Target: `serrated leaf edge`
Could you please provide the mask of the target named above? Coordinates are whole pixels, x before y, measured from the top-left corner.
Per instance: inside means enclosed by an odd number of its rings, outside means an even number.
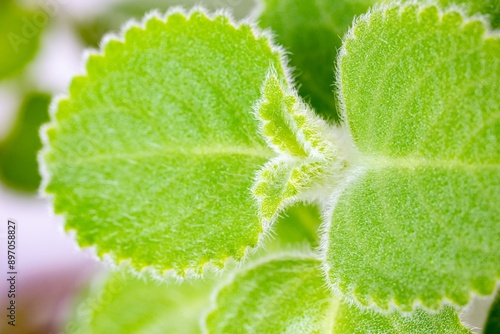
[[[228,268],[235,267],[253,253],[263,244],[269,233],[272,221],[264,224],[255,246],[249,245],[242,247],[242,256],[226,255],[220,258],[201,262],[194,266],[187,266],[183,268],[173,268],[159,269],[152,265],[137,267],[131,259],[121,259],[111,250],[101,253],[97,245],[85,246],[80,246],[76,229],[64,229],[74,242],[77,248],[83,248],[95,258],[114,269],[123,270],[138,277],[150,277],[157,280],[174,280],[178,281],[191,278],[201,278],[208,274],[219,274]],[[293,87],[293,81],[285,50],[274,42],[271,30],[262,30],[249,18],[240,21],[236,21],[229,10],[225,9],[218,10],[212,13],[202,6],[194,6],[190,11],[181,6],[171,7],[164,15],[155,9],[144,16],[141,22],[133,19],[125,23],[118,33],[108,33],[103,38],[98,49],[89,49],[84,52],[83,59],[83,64],[88,65],[92,57],[104,57],[106,46],[112,43],[126,44],[126,33],[132,29],[139,29],[145,33],[148,21],[156,19],[166,22],[171,15],[180,14],[188,20],[195,14],[201,14],[213,21],[221,17],[227,19],[229,24],[236,29],[247,26],[256,40],[263,38],[267,40],[271,51],[279,56],[285,76],[285,81]],[[41,127],[39,133],[42,140],[42,148],[38,153],[39,170],[42,177],[42,180],[38,195],[49,200],[53,216],[62,215],[65,224],[67,212],[55,213],[54,206],[56,195],[46,191],[51,179],[44,157],[50,152],[50,143],[48,132],[52,129],[57,128],[56,114],[60,104],[68,101],[74,90],[77,80],[89,80],[86,66],[80,73],[74,76],[69,86],[69,91],[64,94],[57,95],[53,98],[49,110],[50,121]]]
[[[369,8],[367,12],[359,16],[355,17],[349,29],[343,37],[341,47],[338,52],[337,59],[335,65],[335,78],[334,83],[336,88],[335,91],[337,95],[338,107],[341,125],[349,127],[346,111],[346,106],[344,101],[341,77],[341,66],[342,58],[347,55],[347,51],[345,47],[347,41],[351,39],[356,40],[354,29],[360,21],[369,21],[372,14],[379,12],[385,12],[394,8],[399,8],[399,16],[408,7],[415,6],[419,8],[418,13],[428,8],[433,7],[437,9],[438,14],[440,21],[445,14],[456,13],[462,17],[462,28],[469,23],[476,22],[481,22],[485,28],[483,35],[483,42],[489,37],[500,37],[500,30],[492,29],[489,21],[486,15],[476,13],[472,15],[467,14],[465,7],[464,9],[465,4],[452,4],[443,8],[438,5],[435,0],[410,0],[401,2],[393,0],[386,3],[378,3]]]
[[[347,175],[352,163],[359,161],[359,155],[350,135],[344,128],[329,124],[314,113],[311,107],[305,103],[291,86],[279,81],[273,68],[271,68],[261,88],[261,97],[254,106],[254,113],[260,124],[260,132],[270,147],[276,152],[277,156],[266,163],[257,173],[254,179],[252,190],[255,199],[259,206],[260,217],[265,226],[270,226],[284,209],[300,201],[311,203],[322,203],[342,180]],[[267,136],[263,127],[272,121],[260,117],[260,107],[268,102],[265,92],[266,86],[270,80],[276,81],[285,97],[292,98],[295,102],[291,110],[284,111],[284,119],[289,122],[288,126],[295,136],[295,138],[307,156],[300,156],[281,148],[273,142],[274,137]],[[286,183],[285,189],[289,187],[294,188],[296,193],[282,198],[271,217],[261,210],[266,196],[258,194],[257,188],[272,183],[272,179],[264,177],[265,172],[269,170],[272,165],[283,165],[283,169],[288,168],[288,173],[290,177]],[[311,174],[304,186],[300,187],[292,178],[294,172],[300,173],[301,168],[312,167],[316,164],[320,164],[325,171]],[[297,119],[303,117],[304,124],[299,126]]]
[[[344,180],[344,184],[336,189],[329,201],[325,202],[320,229],[320,244],[318,251],[322,260],[323,271],[327,284],[333,293],[339,296],[343,296],[344,300],[361,308],[373,310],[380,313],[387,314],[396,311],[406,314],[412,313],[415,309],[420,308],[432,313],[438,313],[446,306],[450,306],[456,309],[463,306],[453,300],[446,292],[440,300],[435,300],[440,303],[438,309],[428,308],[418,296],[411,306],[411,311],[405,311],[394,298],[386,304],[382,305],[378,303],[370,295],[361,295],[356,292],[357,285],[353,285],[344,290],[339,287],[340,279],[333,281],[329,276],[330,268],[326,261],[329,241],[328,237],[332,222],[331,218],[337,202],[343,191],[355,180],[363,175],[372,160],[361,158],[364,163],[351,170],[353,174]],[[442,9],[432,0],[423,2],[418,0],[411,0],[401,3],[396,1],[383,4],[377,4],[372,7],[364,14],[356,18],[342,40],[342,46],[337,56],[335,85],[337,94],[338,108],[341,124],[348,129],[349,134],[351,133],[346,112],[346,106],[344,101],[341,78],[341,66],[342,58],[347,55],[346,42],[351,39],[356,39],[354,32],[356,25],[361,21],[369,21],[372,14],[387,11],[394,8],[399,8],[399,16],[407,7],[414,6],[418,7],[417,15],[427,8],[433,7],[437,9],[440,22],[445,14],[456,13],[460,15],[462,19],[461,28],[472,22],[481,22],[485,28],[483,35],[483,42],[492,37],[500,39],[500,31],[491,29],[487,18],[482,14],[467,15],[465,9],[458,5],[452,5]],[[490,296],[500,289],[500,270],[492,280],[494,286],[491,292],[485,295],[479,293],[473,283],[469,283],[468,288],[469,292],[467,297],[468,303],[476,296]],[[363,300],[369,299],[370,303],[361,303],[359,296],[363,296]]]

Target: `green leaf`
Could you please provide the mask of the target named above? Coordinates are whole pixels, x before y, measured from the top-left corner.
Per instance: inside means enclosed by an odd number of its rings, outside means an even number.
[[[135,278],[116,271],[106,281],[91,288],[81,299],[74,309],[72,315],[64,327],[64,333],[81,334],[91,333],[96,334],[121,333],[136,334],[162,334],[166,333],[187,334],[201,333],[199,322],[203,310],[209,305],[209,295],[212,283],[199,281],[195,283],[187,282],[180,284],[161,284],[155,281]]]
[[[38,48],[40,34],[48,20],[47,13],[40,11],[28,11],[23,9],[16,5],[14,1],[10,0],[0,2],[0,79],[17,74],[21,71],[24,66],[33,58]]]
[[[488,317],[484,331],[484,334],[496,334],[500,332],[500,292],[498,292],[495,300],[493,304],[490,309]]]
[[[297,80],[300,85],[299,92],[302,97],[312,105],[317,113],[326,119],[338,122],[337,103],[334,88],[335,61],[337,54],[337,50],[341,45],[341,38],[347,30],[355,15],[359,15],[365,12],[377,0],[316,0],[312,1],[292,0],[263,0],[264,6],[259,18],[260,26],[266,28],[271,28],[276,35],[277,41],[281,44],[290,52],[291,64],[296,70]]]
[[[438,0],[439,4],[444,7],[449,6],[454,6],[459,5],[459,8],[464,8],[469,15],[477,14],[481,14],[486,16],[492,28],[500,28],[500,2],[497,0]]]
[[[39,187],[41,179],[38,170],[37,153],[40,149],[42,145],[39,135],[39,127],[49,119],[48,110],[51,96],[43,93],[31,93],[26,96],[18,114],[18,118],[13,128],[5,140],[0,143],[0,178],[9,186],[18,190],[31,192],[36,191]]]
[[[303,103],[299,97],[284,84],[282,84],[275,73],[271,72],[268,76],[262,88],[262,97],[255,109],[257,118],[261,121],[261,130],[269,145],[279,155],[267,163],[260,172],[254,184],[253,191],[259,205],[259,210],[264,220],[273,221],[280,210],[300,200],[306,200],[316,195],[315,191],[320,189],[325,184],[335,184],[335,179],[342,175],[337,172],[343,168],[343,160],[341,154],[337,148],[339,140],[330,126],[311,111],[309,107]]]
[[[206,320],[206,333],[304,333],[325,332],[330,326],[329,317],[335,309],[337,305],[332,305],[329,291],[325,288],[318,261],[312,258],[288,257],[284,257],[259,263],[252,268],[237,273],[232,280],[218,291],[216,299]]]
[[[461,324],[457,313],[451,306],[446,306],[438,312],[429,312],[422,309],[418,308],[409,314],[400,313],[399,311],[393,311],[390,313],[379,313],[352,305],[346,302],[340,304],[334,319],[334,333],[344,334],[385,333],[392,333],[396,334],[405,333],[420,334],[433,333],[453,334],[466,333],[472,333],[472,331]]]
[[[320,210],[315,206],[302,203],[298,203],[286,209],[273,225],[273,233],[276,237],[265,245],[263,248],[267,250],[271,249],[275,244],[275,248],[280,250],[293,248],[304,246],[308,246],[313,249],[319,247],[319,240],[317,231],[321,223]]]
[[[131,26],[125,33],[124,40],[110,39],[103,49],[103,54],[92,54],[87,61],[87,76],[76,77],[71,85],[69,97],[60,102],[46,131],[46,142],[43,157],[47,168],[46,192],[53,195],[56,212],[66,216],[66,230],[76,230],[79,246],[95,246],[99,256],[109,255],[116,263],[127,259],[137,271],[147,267],[160,275],[171,269],[175,275],[200,274],[207,265],[223,267],[229,257],[240,261],[249,247],[256,247],[267,226],[262,226],[250,188],[257,170],[274,154],[261,138],[252,108],[260,96],[260,89],[270,68],[284,81],[285,76],[281,61],[282,54],[273,47],[268,38],[245,24],[234,26],[226,16],[220,15],[210,18],[198,10],[187,15],[175,11],[165,18],[150,17],[143,27]]]
[[[453,11],[442,13],[434,6],[401,5],[395,4],[376,9],[361,18],[346,37],[339,61],[342,99],[345,110],[343,117],[351,131],[354,144],[358,149],[358,164],[352,166],[353,177],[331,199],[331,221],[323,240],[326,272],[331,286],[364,305],[376,305],[386,310],[393,304],[405,310],[410,310],[418,303],[435,310],[445,302],[463,305],[468,304],[472,293],[491,294],[500,275],[500,220],[500,54],[500,36],[498,32],[488,32],[482,21],[468,19]]]
[[[384,314],[377,313],[350,305],[331,295],[325,286],[319,260],[310,257],[282,256],[275,259],[267,260],[235,275],[231,281],[221,288],[206,319],[205,332],[212,333],[330,333],[339,334],[372,333],[471,333],[461,325],[457,313],[450,307],[446,307],[437,313],[428,313],[419,308],[412,314],[404,315],[398,312]]]
[[[290,251],[301,251],[308,252],[319,247],[320,239],[319,240],[318,230],[322,222],[320,209],[315,205],[303,202],[299,202],[287,208],[279,215],[274,223],[270,232],[263,241],[261,246],[257,251],[252,253],[246,260],[246,262],[251,262],[272,254],[280,253]]]

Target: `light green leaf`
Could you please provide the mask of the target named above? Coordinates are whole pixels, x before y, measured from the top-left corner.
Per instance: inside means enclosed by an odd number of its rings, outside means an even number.
[[[300,85],[299,92],[302,97],[313,106],[316,112],[327,120],[338,121],[336,94],[334,92],[335,61],[337,54],[337,50],[341,45],[341,37],[345,34],[355,15],[359,15],[365,12],[377,0],[316,0],[312,1],[294,0],[264,0],[262,12],[259,17],[260,27],[271,28],[276,35],[277,41],[281,44],[290,52],[291,64],[296,70],[297,80]]]
[[[0,2],[0,79],[17,74],[34,56],[38,48],[40,34],[44,27],[47,23],[48,17],[46,13],[41,11],[28,11],[21,8],[11,0],[4,0]]]
[[[451,306],[446,306],[441,310],[437,312],[429,312],[417,307],[411,314],[403,314],[396,310],[389,313],[380,313],[343,302],[339,306],[334,321],[333,333],[344,334],[355,334],[376,333],[399,334],[403,333],[420,334],[434,333],[451,334],[471,333],[473,332],[461,324],[457,312]]]
[[[330,293],[325,288],[318,261],[312,258],[288,257],[284,257],[259,263],[254,267],[237,273],[232,280],[219,291],[206,320],[206,332],[211,333],[317,333],[325,332],[331,327],[330,320],[336,307],[335,303],[331,303]]]
[[[304,199],[326,183],[335,183],[333,178],[339,178],[343,162],[336,144],[338,140],[331,128],[302,102],[298,96],[281,83],[275,73],[271,72],[268,76],[262,89],[262,98],[255,109],[256,115],[261,123],[261,131],[278,156],[268,162],[260,172],[253,187],[253,193],[258,201],[260,212],[264,220],[271,221],[281,209],[299,200]]]
[[[39,127],[48,120],[48,111],[51,98],[50,95],[39,93],[31,93],[26,96],[19,112],[17,120],[13,128],[5,140],[0,143],[0,177],[5,184],[18,190],[33,192],[39,188],[41,178],[38,170],[37,153],[40,149],[42,145],[39,135]]]
[[[282,256],[275,259],[267,260],[251,268],[236,274],[230,282],[221,288],[206,319],[205,333],[327,333],[339,334],[372,333],[445,333],[455,334],[471,332],[461,325],[457,313],[450,307],[446,307],[437,313],[428,313],[419,308],[413,314],[403,315],[398,312],[383,314],[361,309],[354,305],[350,305],[331,295],[326,288],[320,266],[321,262],[313,258],[293,256]]]
[[[446,301],[461,305],[468,303],[472,293],[491,294],[500,275],[500,156],[500,36],[498,32],[487,32],[482,21],[465,19],[455,11],[440,13],[435,6],[394,5],[376,9],[360,19],[346,37],[339,62],[343,104],[345,108],[344,119],[351,131],[354,143],[359,151],[358,174],[332,197],[332,220],[324,239],[326,272],[331,286],[364,305],[376,305],[386,310],[392,304],[409,311],[418,303],[435,310]]]
[[[268,38],[254,31],[246,24],[235,26],[222,14],[211,19],[199,10],[187,15],[176,11],[166,18],[150,17],[143,27],[132,26],[125,32],[124,41],[112,39],[104,46],[103,54],[90,55],[87,64],[87,76],[76,77],[71,85],[69,97],[59,103],[47,131],[43,159],[46,165],[46,191],[54,196],[55,211],[66,216],[66,230],[76,230],[79,246],[95,246],[100,257],[107,254],[116,262],[127,259],[137,271],[147,267],[160,275],[171,268],[180,277],[188,273],[199,274],[208,263],[221,268],[228,258],[242,259],[248,247],[256,247],[267,226],[261,224],[250,188],[257,170],[271,157],[275,156],[260,135],[252,108],[260,96],[260,89],[270,68],[274,68],[281,81],[285,79],[280,52],[272,47]]]
[[[212,282],[184,282],[180,284],[161,284],[156,281],[135,278],[116,271],[108,277],[105,282],[93,286],[81,299],[74,309],[71,317],[64,326],[64,333],[79,334],[103,334],[116,333],[139,334],[162,334],[166,333],[187,334],[201,333],[199,323],[203,310],[209,305],[209,296],[212,286]]]

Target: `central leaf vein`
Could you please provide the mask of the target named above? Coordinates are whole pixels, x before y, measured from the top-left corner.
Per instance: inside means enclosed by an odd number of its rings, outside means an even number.
[[[171,156],[245,156],[266,159],[271,159],[274,155],[271,150],[261,147],[256,147],[230,146],[226,147],[220,146],[206,146],[202,147],[194,147],[190,148],[186,147],[170,147],[159,150],[151,151],[131,152],[107,154],[99,154],[78,159],[71,161],[71,165],[81,165],[89,163],[118,160],[132,161]]]

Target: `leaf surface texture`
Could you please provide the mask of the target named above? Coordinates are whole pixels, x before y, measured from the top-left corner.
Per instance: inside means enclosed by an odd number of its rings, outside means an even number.
[[[255,247],[264,231],[250,190],[255,173],[274,154],[262,139],[252,108],[260,96],[260,89],[271,66],[281,79],[285,80],[280,53],[272,47],[268,38],[244,24],[236,26],[224,15],[209,17],[201,10],[187,14],[175,12],[165,18],[152,17],[144,23],[144,27],[132,26],[125,32],[123,40],[112,39],[103,47],[103,54],[92,54],[87,61],[87,75],[74,78],[68,98],[61,100],[46,131],[46,147],[43,157],[49,178],[46,191],[54,196],[56,212],[66,216],[66,229],[77,231],[77,240],[81,246],[95,246],[100,257],[107,253],[115,262],[127,259],[136,270],[151,268],[159,275],[171,268],[178,277],[190,273],[199,274],[207,264],[222,268],[228,258],[241,259],[248,247]]]
[[[345,39],[339,62],[345,123],[349,128],[359,156],[358,175],[331,198],[331,222],[324,240],[327,275],[332,288],[341,291],[364,305],[376,305],[384,309],[394,305],[410,311],[418,302],[432,309],[438,309],[445,299],[461,306],[469,302],[471,293],[491,294],[500,275],[500,220],[500,38],[498,32],[488,32],[482,21],[464,18],[460,13],[453,11],[442,13],[434,6],[409,5],[382,6],[359,20]]]

